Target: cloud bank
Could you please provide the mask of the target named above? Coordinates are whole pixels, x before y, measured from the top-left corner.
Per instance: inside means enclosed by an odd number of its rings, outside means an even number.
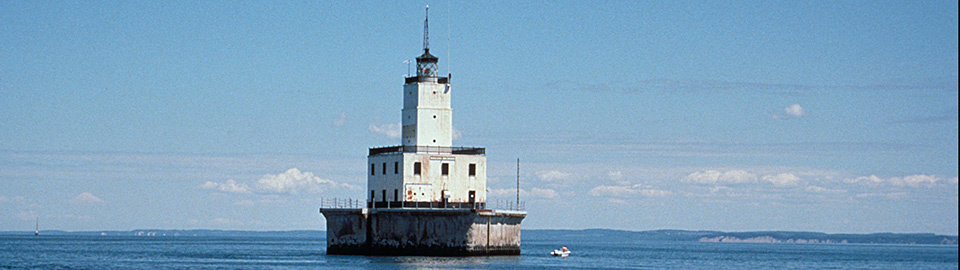
[[[84,192],[79,194],[70,200],[71,203],[83,203],[96,204],[103,203],[104,201],[96,196],[89,192]]]
[[[532,188],[528,190],[521,189],[520,194],[522,201],[524,198],[531,199],[548,199],[557,198],[559,195],[555,190],[546,188],[545,189],[537,188]],[[514,198],[515,197],[518,189],[513,188],[511,189],[496,189],[488,191],[488,197]]]
[[[773,114],[772,119],[776,120],[783,119],[798,118],[803,117],[806,113],[804,109],[798,104],[793,104],[784,108],[783,111],[784,114]]]
[[[627,198],[640,196],[649,197],[665,197],[674,194],[670,191],[657,189],[649,187],[645,187],[640,184],[629,186],[622,186],[600,185],[593,188],[588,192],[589,195],[597,197],[608,197]]]
[[[725,172],[721,172],[716,170],[708,170],[701,172],[695,172],[690,174],[682,180],[688,182],[702,184],[735,184],[756,182],[757,177],[756,175],[743,170],[733,170]]]
[[[368,130],[376,134],[381,134],[386,136],[390,138],[399,138],[402,134],[402,125],[399,123],[392,124],[387,124],[379,125],[369,124]]]
[[[197,187],[203,189],[210,189],[228,193],[250,193],[251,191],[250,187],[244,183],[236,183],[233,179],[229,179],[224,183],[217,183],[210,181],[208,181]]]
[[[843,180],[847,183],[871,185],[889,185],[903,187],[929,187],[934,185],[941,180],[939,177],[931,175],[919,174],[915,175],[900,177],[881,178],[875,175],[857,177]],[[948,181],[956,185],[957,178],[955,177]]]
[[[342,188],[354,190],[361,189],[358,186],[344,183],[340,184],[330,180],[321,178],[310,172],[302,172],[296,168],[292,168],[280,174],[267,174],[263,176],[251,186],[245,183],[239,183],[231,179],[223,183],[208,181],[196,187],[200,189],[216,190],[221,192],[230,193],[287,194],[298,194],[302,193],[313,194],[320,193],[327,190]]]

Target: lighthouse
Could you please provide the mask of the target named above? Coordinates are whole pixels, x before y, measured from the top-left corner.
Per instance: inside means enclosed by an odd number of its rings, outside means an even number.
[[[430,53],[428,38],[428,18],[425,22],[423,54],[416,58],[417,70],[415,75],[406,78],[403,87],[403,105],[401,113],[402,132],[401,145],[371,148],[368,157],[369,170],[367,183],[370,207],[389,208],[429,205],[436,208],[445,208],[449,207],[483,209],[486,196],[486,157],[484,148],[452,146],[452,115],[451,100],[453,92],[448,77],[438,76],[438,58]]]
[[[452,108],[451,101],[453,94],[449,77],[439,76],[438,58],[430,53],[429,42],[429,6],[424,23],[423,53],[416,58],[417,73],[403,79],[403,104],[401,112],[402,133],[400,145],[369,148],[368,152],[366,204],[361,208],[321,207],[320,212],[327,220],[327,254],[455,256],[490,255],[518,255],[520,251],[520,224],[526,213],[517,209],[505,210],[488,209],[486,203],[486,151],[482,147],[453,146]]]

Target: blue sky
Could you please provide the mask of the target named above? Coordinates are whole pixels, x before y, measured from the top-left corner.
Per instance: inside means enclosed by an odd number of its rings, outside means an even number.
[[[521,159],[521,192],[529,213],[523,227],[538,229],[612,228],[616,229],[791,230],[834,232],[924,232],[958,234],[958,9],[956,1],[826,1],[756,2],[520,1],[448,2],[431,2],[431,52],[439,57],[441,73],[452,73],[455,144],[487,147],[489,200],[513,200],[517,157]],[[0,204],[0,230],[30,230],[38,217],[44,230],[124,230],[137,228],[279,230],[325,228],[318,210],[322,198],[364,198],[366,148],[399,144],[401,89],[408,61],[422,53],[423,1],[330,2],[61,2],[1,1],[0,8]]]

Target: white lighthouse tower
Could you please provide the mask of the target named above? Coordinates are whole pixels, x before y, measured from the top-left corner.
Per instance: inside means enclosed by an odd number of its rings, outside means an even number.
[[[428,24],[428,17],[424,24],[424,43],[423,54],[416,58],[417,71],[415,76],[405,78],[403,89],[402,130],[401,146],[371,148],[369,152],[368,199],[371,207],[430,207],[483,208],[486,196],[486,165],[485,148],[452,147],[452,116],[451,99],[452,93],[449,78],[438,76],[438,58],[430,54]]]
[[[423,54],[417,57],[417,74],[405,78],[403,87],[402,134],[400,145],[370,148],[368,156],[366,207],[358,208],[323,207],[318,211],[326,217],[327,254],[365,255],[463,256],[484,255],[520,255],[520,225],[527,213],[519,210],[500,210],[488,209],[486,203],[486,157],[484,148],[453,146],[451,91],[450,78],[438,76],[438,58],[430,54],[427,18],[424,23],[424,39]]]

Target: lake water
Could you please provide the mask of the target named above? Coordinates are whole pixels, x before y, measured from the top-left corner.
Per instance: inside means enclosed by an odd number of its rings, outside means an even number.
[[[0,269],[284,269],[423,269],[444,268],[467,269],[551,269],[555,268],[660,269],[958,269],[958,249],[956,245],[895,245],[710,243],[671,241],[639,241],[610,236],[550,231],[523,231],[522,256],[445,258],[441,257],[382,257],[325,255],[325,237],[320,233],[314,237],[213,237],[191,236],[162,237],[58,235],[0,235]],[[551,257],[548,252],[565,244],[573,253],[569,258]]]

